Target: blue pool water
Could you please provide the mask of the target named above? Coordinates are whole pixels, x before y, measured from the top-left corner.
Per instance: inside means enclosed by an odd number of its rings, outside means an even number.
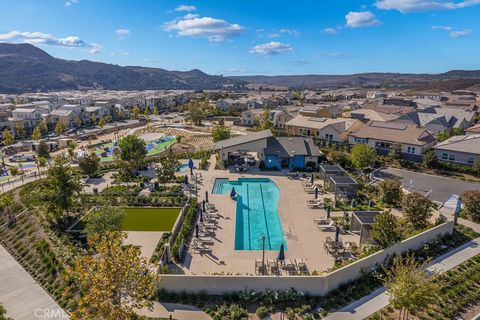
[[[236,181],[230,181],[227,179],[216,179],[212,193],[215,194],[225,194],[230,195],[231,190],[234,186],[237,193],[235,240],[235,250],[262,250],[262,241],[261,237],[263,232],[265,239],[265,250],[279,250],[282,243],[286,246],[281,223],[278,212],[278,204],[280,192],[276,184],[269,179],[249,178],[241,178]]]
[[[188,164],[181,164],[180,167],[179,172],[183,173],[186,172],[187,168],[188,168]]]

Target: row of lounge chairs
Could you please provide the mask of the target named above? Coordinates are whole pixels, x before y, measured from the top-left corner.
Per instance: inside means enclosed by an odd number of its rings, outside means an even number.
[[[203,213],[203,221],[199,225],[199,237],[193,237],[193,252],[198,253],[211,253],[212,251],[211,247],[214,243],[214,239],[215,233],[218,227],[218,220],[220,217],[218,211],[213,204],[209,202],[210,203],[206,203],[206,212]]]
[[[278,259],[267,259],[263,265],[261,258],[255,261],[255,270],[256,274],[263,275],[281,275],[283,272],[289,275],[302,274],[308,273],[308,269],[306,265],[302,259],[286,259],[283,261],[279,262]],[[265,268],[265,270],[262,269]]]

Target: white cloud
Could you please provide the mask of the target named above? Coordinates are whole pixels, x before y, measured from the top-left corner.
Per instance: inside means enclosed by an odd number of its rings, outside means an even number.
[[[70,7],[75,4],[78,4],[79,2],[79,0],[68,0],[70,1],[66,1],[64,4],[65,7]]]
[[[391,10],[397,10],[403,13],[414,12],[426,11],[439,10],[450,10],[459,9],[472,6],[478,5],[480,4],[480,0],[463,0],[459,1],[453,0],[377,0],[375,5],[378,9]]]
[[[286,34],[293,36],[299,36],[300,34],[300,32],[298,30],[294,29],[281,29],[280,28],[279,33]]]
[[[59,46],[65,47],[76,48],[81,48],[81,47],[89,49],[89,52],[94,53],[98,53],[102,47],[100,45],[92,43],[91,44],[87,43],[77,36],[69,36],[61,38],[52,35],[39,32],[27,32],[11,31],[7,33],[0,34],[0,41],[3,41],[15,43],[27,43],[39,45],[39,44]]]
[[[206,38],[212,42],[220,42],[238,35],[244,31],[244,28],[238,24],[231,24],[222,19],[207,17],[201,17],[198,15],[189,14],[185,16],[166,23],[163,27],[166,32],[176,32],[177,36],[199,37]]]
[[[322,30],[322,33],[333,35],[338,33],[338,30],[335,28],[326,28]]]
[[[195,6],[191,5],[181,5],[177,7],[176,6],[175,11],[179,12],[183,11],[192,12],[190,11],[195,11],[198,9]]]
[[[130,34],[130,30],[122,28],[118,29],[114,32],[117,32],[115,33],[121,36],[125,36]]]
[[[440,30],[447,31],[449,36],[452,38],[457,38],[469,35],[473,33],[473,31],[469,29],[455,30],[450,26],[432,26],[432,30]]]
[[[350,12],[345,16],[346,20],[346,25],[347,27],[356,28],[368,27],[377,26],[381,24],[381,23],[375,16],[372,12],[368,11],[365,11],[361,12]]]
[[[268,56],[284,53],[288,53],[294,51],[290,44],[278,42],[270,42],[258,45],[257,45],[253,47],[248,52],[253,53]]]
[[[277,38],[282,36],[278,33],[270,33],[266,35],[268,36],[266,37],[271,38]]]

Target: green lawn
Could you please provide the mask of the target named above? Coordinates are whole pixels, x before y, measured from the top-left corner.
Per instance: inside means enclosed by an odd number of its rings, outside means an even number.
[[[122,229],[125,231],[171,231],[176,220],[180,212],[180,208],[140,208],[132,207],[130,208],[124,208],[126,215],[122,222]]]
[[[122,222],[122,231],[161,231],[170,232],[180,212],[181,208],[152,208],[131,207],[127,208],[122,208],[125,210],[126,214]],[[71,231],[82,231],[84,227],[83,219],[71,228]]]

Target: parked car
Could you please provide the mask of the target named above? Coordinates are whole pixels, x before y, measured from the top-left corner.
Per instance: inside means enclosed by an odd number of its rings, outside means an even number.
[[[12,162],[20,162],[31,161],[35,161],[36,159],[35,155],[31,154],[21,154],[17,155],[14,155],[8,159]]]
[[[250,165],[255,165],[256,163],[256,159],[251,155],[247,155],[244,159],[247,164]]]

